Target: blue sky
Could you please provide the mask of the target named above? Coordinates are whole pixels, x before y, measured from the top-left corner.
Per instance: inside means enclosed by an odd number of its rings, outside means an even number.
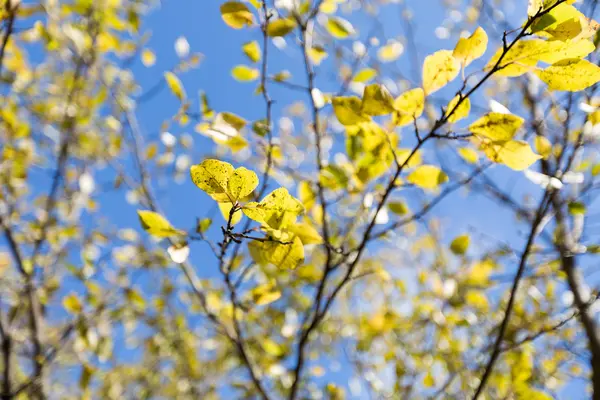
[[[174,48],[175,39],[184,35],[190,43],[191,51],[204,54],[200,67],[180,75],[190,98],[198,105],[198,91],[205,91],[209,97],[211,107],[217,111],[231,111],[250,121],[264,118],[264,104],[261,98],[253,94],[256,85],[239,83],[232,78],[230,72],[235,65],[249,63],[241,50],[242,44],[251,40],[261,41],[262,37],[258,29],[237,31],[226,26],[221,19],[219,11],[220,0],[166,0],[145,19],[145,27],[153,32],[147,46],[156,52],[157,62],[152,68],[146,68],[138,61],[131,69],[145,91],[161,79],[163,72],[172,68],[177,59]],[[475,228],[475,232],[491,232],[499,238],[521,247],[523,239],[511,213],[484,199],[459,190],[433,211],[446,222],[447,239]],[[214,203],[187,179],[183,184],[171,182],[160,188],[160,201],[163,212],[176,227],[193,228],[195,217],[203,217],[214,211]],[[414,22],[420,61],[428,54],[443,48],[452,48],[458,38],[438,39],[433,30],[449,18],[441,1],[434,0],[406,1],[416,17]],[[160,125],[176,113],[180,103],[167,90],[163,91],[149,102],[139,106],[137,114],[146,141],[157,140],[160,134]],[[271,46],[270,72],[286,69],[292,73],[292,82],[304,83],[304,74],[301,55],[290,39],[286,51],[280,51]],[[520,173],[499,166],[493,168],[492,175],[498,184],[519,199],[526,193],[541,194],[541,189],[532,186]],[[103,209],[112,216],[117,216],[123,227],[138,226],[138,218],[135,212],[136,206],[123,207],[123,198],[118,194],[108,197]],[[171,131],[177,138],[189,133],[194,138],[193,163],[198,163],[215,149],[212,140],[193,132],[193,123],[181,129],[174,124]],[[217,275],[215,258],[204,244],[193,243],[191,259],[201,277]],[[271,85],[269,90],[276,103],[274,107],[275,120],[282,115],[282,108],[297,100],[308,100],[304,94]],[[390,5],[378,17],[387,38],[402,35],[404,31],[398,22],[400,6]],[[350,18],[362,38],[372,25],[372,21],[364,17]],[[325,74],[317,76],[317,84],[323,92],[337,88]],[[406,73],[410,65],[405,53],[396,65]],[[518,21],[525,16],[525,1],[518,1]],[[440,96],[449,100],[456,88],[440,91]],[[333,64],[327,60],[317,72],[332,70]],[[153,283],[151,278],[139,281],[138,285],[147,287]],[[219,217],[217,213],[213,232],[218,232]],[[343,381],[348,370],[342,369],[338,378]],[[574,395],[581,393],[581,387],[575,386],[572,390]],[[433,149],[427,149],[424,156],[433,157]],[[124,356],[134,357],[136,352],[123,352]],[[488,57],[496,46],[490,45]]]
[[[198,95],[196,90],[203,90],[208,94],[213,110],[233,112],[251,121],[264,117],[264,105],[261,99],[253,94],[256,85],[236,82],[230,75],[231,67],[248,63],[240,48],[243,43],[252,40],[262,41],[259,30],[234,31],[222,22],[219,11],[220,2],[215,0],[166,1],[149,15],[145,25],[152,30],[152,37],[148,44],[157,54],[157,64],[148,69],[139,64],[132,69],[144,88],[150,87],[162,76],[162,72],[172,67],[176,57],[173,45],[178,36],[185,36],[190,43],[192,52],[200,52],[205,56],[200,67],[180,76],[191,99]],[[485,199],[458,191],[435,209],[434,213],[447,221],[447,238],[475,228],[476,232],[488,232],[519,247],[522,246],[522,238],[510,212],[506,211]],[[203,216],[212,209],[213,203],[190,182],[167,185],[161,199],[164,212],[175,226],[190,227],[193,222],[190,216]],[[408,1],[409,8],[414,12],[417,43],[421,62],[424,56],[442,48],[452,48],[458,38],[440,39],[435,37],[434,30],[448,17],[440,0]],[[165,90],[158,97],[138,108],[138,115],[142,128],[149,137],[157,138],[160,124],[176,112],[179,102]],[[289,39],[286,51],[280,51],[271,46],[270,71],[289,70],[293,76],[292,82],[302,83],[304,79],[301,56]],[[495,167],[492,173],[499,185],[519,198],[526,192],[541,193],[541,189],[531,187],[521,174],[502,167]],[[189,132],[195,139],[194,164],[199,162],[214,149],[212,141],[193,132],[193,124],[183,129],[177,127],[171,131],[176,137]],[[398,20],[399,6],[390,6],[378,17],[388,38],[404,34]],[[216,264],[205,262],[211,255],[205,245],[193,244],[191,258],[202,276],[210,276],[215,273]],[[283,107],[298,99],[306,101],[304,94],[271,85],[270,93],[277,101],[274,108],[276,120]],[[362,17],[351,20],[360,33],[370,30],[371,22]],[[327,76],[318,76],[317,85],[324,91],[335,89]],[[409,61],[405,55],[396,64],[404,71],[409,71]],[[134,225],[138,218],[133,214],[125,216],[123,223]],[[525,16],[525,1],[518,8],[519,21]],[[453,90],[445,90],[439,93],[447,99],[452,98]],[[333,66],[326,61],[322,69],[329,69]],[[573,395],[580,393],[581,387],[574,387]],[[487,56],[495,49],[495,45],[490,45]],[[433,154],[428,149],[425,154]]]

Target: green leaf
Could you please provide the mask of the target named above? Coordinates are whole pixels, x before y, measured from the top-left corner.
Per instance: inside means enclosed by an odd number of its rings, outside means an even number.
[[[250,60],[251,61],[256,63],[256,62],[260,61],[261,57],[261,50],[259,44],[255,41],[245,43],[242,47],[242,50],[244,53]]]
[[[334,37],[338,39],[345,39],[352,35],[355,31],[351,23],[343,18],[337,17],[329,17],[325,27],[328,32]]]
[[[379,84],[372,84],[365,87],[361,107],[361,112],[368,115],[377,116],[389,114],[394,111],[394,99],[386,88]]]
[[[573,58],[560,61],[543,70],[536,71],[537,76],[548,85],[551,90],[561,90],[574,92],[583,90],[595,84],[600,81],[600,67],[585,60]]]
[[[183,234],[180,230],[175,229],[170,223],[170,222],[161,215],[155,212],[146,210],[137,210],[140,222],[144,230],[151,235],[158,237],[168,237]]]
[[[462,235],[458,236],[451,242],[450,247],[451,251],[455,254],[459,255],[463,255],[467,252],[470,242],[470,236],[468,235]]]
[[[258,69],[246,66],[247,65],[237,65],[232,69],[231,73],[234,78],[239,81],[243,82],[247,82],[255,80],[260,77],[260,72]]]
[[[246,26],[251,26],[254,22],[254,16],[245,4],[240,2],[234,1],[231,1],[224,3],[220,6],[220,10],[221,16],[224,22],[229,26],[235,29],[240,29]]]
[[[296,26],[296,21],[290,18],[285,19],[280,19],[274,20],[269,22],[266,32],[268,36],[273,37],[282,37],[288,34],[294,30]]]
[[[448,50],[440,50],[426,57],[423,66],[423,87],[427,95],[431,94],[442,88],[457,77],[460,71],[460,62],[452,55],[452,51]]]
[[[524,122],[523,118],[510,114],[505,114],[492,112],[482,117],[469,126],[469,131],[476,135],[485,137],[495,141],[504,141],[511,140]]]
[[[394,100],[394,104],[395,112],[393,116],[393,121],[396,126],[404,126],[413,123],[415,119],[421,116],[423,112],[425,103],[425,94],[422,88],[416,88],[411,90],[410,90],[403,93]]]
[[[488,37],[485,31],[479,26],[472,35],[467,38],[460,38],[453,52],[453,57],[461,62],[463,68],[469,65],[472,61],[481,57],[485,53],[488,42]]]
[[[415,185],[424,189],[435,189],[441,184],[445,183],[448,179],[447,175],[441,170],[437,167],[432,165],[423,165],[418,167],[412,172],[408,175],[407,180],[411,183]]]
[[[451,124],[457,122],[462,119],[466,118],[469,114],[471,106],[470,104],[470,100],[468,97],[463,99],[463,100],[458,107],[456,107],[461,97],[457,95],[450,101],[446,109],[446,116],[449,115],[448,120]]]
[[[366,122],[370,121],[370,117],[362,112],[361,107],[362,103],[360,99],[354,96],[348,97],[333,97],[332,102],[334,112],[338,120],[342,125],[349,126],[357,125],[362,122]]]
[[[171,91],[180,101],[184,100],[186,96],[185,91],[178,77],[174,73],[170,72],[165,72],[164,75],[168,86]]]

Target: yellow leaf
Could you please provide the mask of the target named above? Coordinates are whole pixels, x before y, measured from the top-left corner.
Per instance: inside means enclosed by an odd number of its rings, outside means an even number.
[[[523,118],[510,114],[505,114],[493,112],[482,117],[470,125],[468,129],[474,134],[488,138],[494,141],[504,141],[511,140],[524,122]]]
[[[192,166],[190,170],[192,181],[201,189],[216,200],[221,202],[226,201],[232,201],[227,192],[228,190],[228,182],[230,178],[234,173],[234,169],[232,165],[228,163],[213,159],[206,159],[201,164]]]
[[[465,118],[469,115],[470,109],[470,100],[468,97],[463,99],[463,100],[457,108],[457,105],[460,99],[461,98],[457,95],[450,101],[447,107],[446,111],[446,115],[450,123],[454,123],[460,120]]]
[[[260,203],[252,202],[248,203],[243,207],[243,211],[248,217],[273,229],[284,229],[295,222],[297,218],[304,210],[302,203],[289,194],[286,188],[279,188],[267,195]]]
[[[271,303],[277,300],[281,297],[281,292],[277,288],[275,280],[271,280],[264,284],[258,286],[252,289],[250,293],[256,305],[266,305]]]
[[[355,75],[352,79],[352,81],[357,82],[367,82],[377,76],[377,72],[375,69],[371,68],[364,68]]]
[[[142,52],[141,56],[142,64],[147,67],[150,67],[154,65],[156,61],[156,57],[154,52],[152,50],[148,49],[144,49]]]
[[[170,72],[164,72],[164,76],[171,92],[181,101],[185,100],[186,95],[180,80],[174,73]]]
[[[428,372],[423,379],[423,386],[427,388],[431,388],[435,386],[435,380],[431,372]]]
[[[460,38],[453,52],[453,56],[463,64],[463,68],[469,65],[472,61],[481,57],[485,53],[488,42],[488,37],[485,31],[479,26],[469,38]]]
[[[309,183],[306,181],[301,181],[298,187],[298,194],[299,198],[303,205],[306,210],[310,210],[315,204],[316,200],[316,194]]]
[[[405,92],[396,98],[394,102],[394,107],[396,111],[394,114],[393,123],[398,126],[404,126],[413,123],[414,119],[420,117],[423,113],[425,101],[425,94],[422,88],[416,88]]]
[[[482,148],[491,161],[504,164],[512,169],[520,171],[529,167],[542,157],[533,152],[527,142],[515,140],[504,142],[499,142],[488,144],[482,144]]]
[[[256,62],[260,61],[261,57],[261,50],[259,44],[255,41],[245,43],[242,47],[242,50],[247,57],[253,62]]]
[[[469,235],[461,235],[453,239],[453,240],[450,245],[450,248],[453,253],[459,255],[464,255],[467,251],[470,243],[470,239]]]
[[[220,211],[225,221],[228,222],[230,218],[230,213],[234,205],[230,202],[220,202],[218,203],[217,203]],[[238,210],[236,210],[232,216],[231,214],[231,220],[230,222],[232,226],[235,226],[241,219],[243,214]]]
[[[320,64],[328,55],[324,48],[320,46],[314,46],[307,50],[308,55],[310,59],[314,65],[320,65]]]
[[[231,72],[232,76],[237,80],[242,82],[246,82],[255,80],[259,78],[260,74],[259,70],[254,68],[249,67],[245,65],[238,65],[233,68]]]
[[[257,176],[254,172],[242,167],[235,170],[229,179],[228,184],[228,189],[232,199],[235,203],[240,199],[244,198],[251,194],[258,185],[259,181]]]
[[[581,58],[586,56],[596,48],[590,40],[581,40],[568,42],[556,41],[548,41],[537,39],[533,40],[519,41],[506,53],[499,65],[499,69],[496,74],[502,76],[514,77],[519,76],[533,69],[539,61],[551,64],[566,58]],[[486,70],[491,69],[498,62],[503,50],[501,46],[496,53],[491,59],[487,65]]]
[[[377,53],[377,56],[380,61],[384,63],[391,62],[396,60],[400,57],[404,50],[403,46],[400,42],[392,40],[385,45],[380,48]]]
[[[573,58],[560,61],[543,70],[535,72],[539,78],[546,83],[551,90],[561,90],[574,92],[583,90],[597,83],[600,79],[600,67],[585,60]]]
[[[551,28],[547,28],[543,31],[548,34],[555,40],[565,41],[573,39],[577,37],[581,34],[583,30],[582,21],[578,19],[570,19],[563,22]]]
[[[337,17],[329,17],[325,27],[328,32],[334,37],[338,39],[346,39],[355,32],[353,27],[351,23],[343,18]]]
[[[593,42],[589,40],[583,40],[563,42],[563,41],[558,40],[553,41],[545,41],[541,51],[533,56],[536,57],[541,61],[548,64],[553,64],[559,61],[569,58],[583,58],[595,50],[595,46]]]
[[[277,242],[267,241],[263,242],[255,241],[249,242],[248,247],[253,260],[260,265],[265,265],[272,264],[283,269],[294,269],[304,261],[304,250],[302,243],[298,237],[295,237],[291,244],[282,244]]]
[[[529,0],[527,12],[527,16],[531,17],[537,14],[539,11],[543,10],[543,0]]]
[[[482,311],[487,311],[489,308],[489,303],[485,294],[479,291],[474,290],[470,290],[466,293],[465,300],[467,304]]]
[[[64,309],[71,314],[77,314],[79,313],[83,310],[83,306],[80,299],[79,298],[76,293],[70,293],[70,294],[64,297],[62,303]]]
[[[282,37],[288,34],[293,31],[296,26],[296,21],[290,18],[284,19],[279,19],[269,22],[266,32],[268,36],[273,37]]]
[[[536,152],[540,154],[543,159],[546,159],[551,155],[552,151],[552,144],[546,137],[542,136],[536,136],[534,140],[534,146],[536,150]]]
[[[407,181],[415,185],[424,189],[435,189],[441,184],[447,181],[448,179],[447,175],[441,170],[437,167],[432,165],[423,165],[418,167],[412,172],[407,176]]]
[[[409,210],[408,207],[405,202],[401,201],[392,201],[388,203],[388,207],[391,212],[397,215],[401,216],[407,214]]]
[[[486,70],[492,69],[498,63],[496,75],[514,77],[519,76],[533,69],[539,59],[539,55],[544,53],[548,47],[543,40],[537,40],[520,41],[515,44],[504,56],[501,61],[500,58],[505,51],[501,46],[490,60],[486,66]]]
[[[311,224],[305,221],[292,225],[287,229],[298,237],[304,245],[309,244],[318,244],[323,243],[323,239],[319,233]]]
[[[161,215],[153,211],[137,210],[138,216],[143,229],[151,235],[158,237],[167,237],[180,234],[183,233],[172,226],[168,220]]]
[[[558,29],[563,24],[574,20],[578,22],[586,17],[573,6],[568,4],[562,3],[535,20],[531,27],[531,32],[534,33],[542,31],[551,32]],[[574,35],[564,39],[570,39],[578,35],[581,30]]]
[[[478,162],[479,158],[479,157],[478,153],[474,150],[470,148],[460,148],[458,151],[461,157],[467,162],[471,164],[474,164]]]
[[[251,26],[254,22],[254,16],[245,4],[235,1],[230,1],[225,3],[220,6],[220,10],[223,21],[229,26],[235,29],[240,29],[246,26]]]
[[[440,50],[426,57],[423,66],[423,86],[426,94],[430,94],[435,92],[443,87],[456,78],[460,71],[460,64],[457,59],[454,58],[451,50]]]
[[[385,115],[394,111],[394,100],[390,93],[383,85],[377,84],[372,84],[365,87],[361,107],[361,112],[368,115],[375,116]]]
[[[362,113],[361,108],[361,100],[354,96],[349,97],[333,97],[332,102],[334,112],[338,120],[342,125],[349,126],[356,125],[362,122],[366,122],[370,121],[370,117]]]

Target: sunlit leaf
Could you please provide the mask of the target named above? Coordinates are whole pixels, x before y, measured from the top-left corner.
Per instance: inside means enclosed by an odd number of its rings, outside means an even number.
[[[370,117],[362,112],[361,106],[362,104],[361,99],[352,96],[350,97],[334,97],[332,101],[334,112],[339,122],[343,125],[350,126],[369,121]]]
[[[247,57],[253,62],[257,62],[260,61],[261,57],[261,50],[259,44],[255,41],[245,43],[242,47],[242,50]]]
[[[153,66],[155,64],[156,60],[156,56],[154,52],[152,50],[148,49],[144,49],[142,52],[141,57],[142,62],[144,66],[149,67]]]
[[[173,227],[168,220],[161,215],[157,213],[152,211],[142,210],[138,210],[138,214],[140,222],[143,228],[150,234],[157,237],[168,237],[181,234],[181,232]]]
[[[435,189],[442,184],[448,180],[448,176],[441,170],[437,167],[432,165],[423,165],[418,167],[412,172],[407,176],[407,181],[415,185],[424,189]]]
[[[229,26],[235,29],[240,29],[246,26],[251,26],[254,22],[254,16],[245,4],[240,2],[234,1],[229,1],[222,4],[220,7],[221,16],[224,22]]]
[[[351,23],[343,18],[337,17],[329,17],[325,26],[328,32],[334,37],[338,39],[345,39],[354,34],[354,29]]]
[[[476,135],[485,137],[495,141],[504,141],[511,140],[524,122],[523,118],[517,116],[512,114],[504,114],[492,112],[487,114],[476,121],[469,126],[469,131]]]
[[[252,81],[258,79],[260,75],[260,71],[258,69],[246,66],[247,65],[237,65],[232,69],[231,73],[234,78],[239,81],[244,82]]]
[[[527,142],[515,140],[509,140],[511,141],[486,144],[482,144],[482,149],[491,161],[504,164],[510,168],[516,170],[523,170],[529,167],[542,157],[533,152]]]
[[[371,68],[365,68],[356,73],[352,79],[355,82],[367,82],[371,80],[375,77],[377,76],[377,72],[375,69]]]
[[[394,100],[390,93],[383,85],[377,84],[372,84],[365,87],[361,107],[361,112],[365,114],[373,116],[385,115],[394,111]]]
[[[423,112],[425,103],[425,94],[422,88],[416,88],[403,93],[394,100],[394,106],[395,110],[393,122],[398,126],[404,126],[413,123],[415,118],[417,118],[421,116]]]
[[[185,91],[182,84],[178,77],[172,72],[165,72],[164,75],[168,86],[171,91],[180,101],[184,100],[186,96]]]
[[[481,57],[485,53],[488,42],[488,37],[485,31],[479,26],[472,35],[467,38],[460,38],[453,52],[454,58],[460,61],[463,66],[464,67],[468,66],[472,61]]]
[[[600,81],[600,67],[585,60],[577,59],[565,59],[554,64],[543,70],[537,70],[536,73],[540,79],[546,83],[551,90],[561,90],[574,92],[583,90],[595,84]]]
[[[423,66],[423,88],[428,95],[433,93],[445,86],[457,77],[460,71],[460,64],[458,60],[454,58],[451,50],[441,50],[426,57]]]
[[[290,18],[284,19],[278,19],[270,21],[267,27],[267,35],[271,37],[282,37],[288,34],[294,30],[296,26],[296,21]]]
[[[236,169],[230,177],[228,183],[228,189],[230,194],[233,201],[237,201],[242,198],[244,198],[251,194],[258,185],[258,177],[254,172],[242,167]]]
[[[466,118],[469,114],[471,106],[470,104],[470,100],[468,97],[463,99],[459,106],[458,103],[460,101],[460,97],[457,95],[450,101],[446,108],[446,115],[450,123],[454,123],[462,119]]]
[[[459,236],[458,236],[451,242],[450,247],[451,251],[455,254],[460,255],[464,255],[467,251],[469,247],[470,241],[470,236],[468,235],[461,235]]]

